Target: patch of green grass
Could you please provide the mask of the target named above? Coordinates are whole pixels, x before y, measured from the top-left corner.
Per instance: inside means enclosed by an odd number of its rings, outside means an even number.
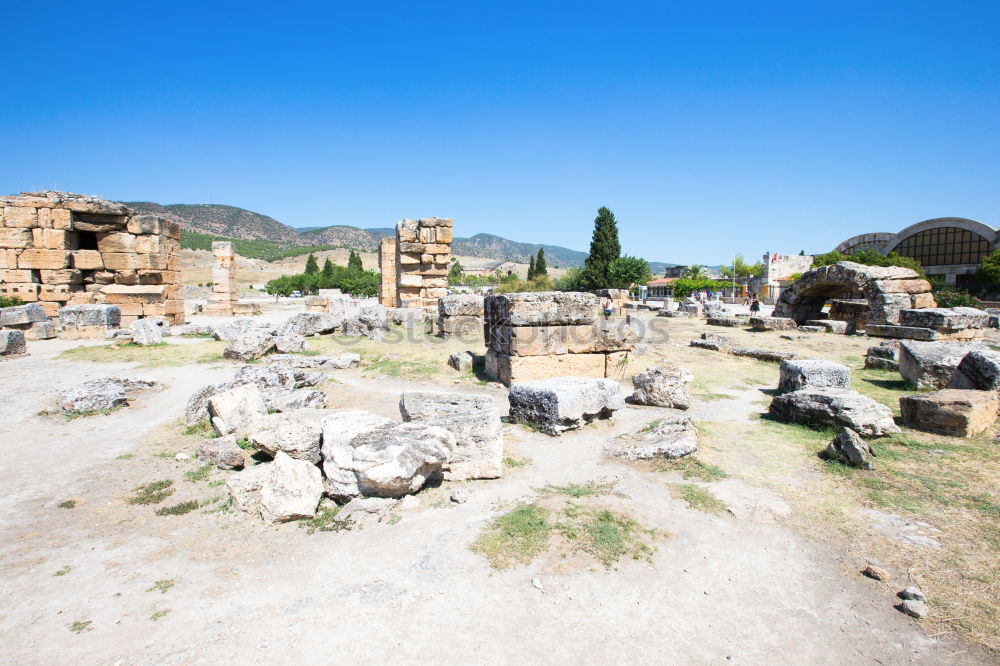
[[[200,436],[206,438],[215,438],[215,431],[211,424],[208,420],[203,419],[193,424],[185,427],[182,434],[189,436]]]
[[[350,521],[338,520],[337,517],[342,507],[338,505],[330,503],[324,503],[312,518],[305,519],[298,521],[299,528],[305,528],[308,534],[312,534],[317,531],[324,532],[339,531],[352,528]]]
[[[163,459],[171,459],[176,457],[176,453],[164,451],[165,452],[159,452],[155,454],[154,453],[155,457]]]
[[[417,380],[430,378],[439,374],[442,369],[441,364],[432,362],[404,360],[375,354],[365,367],[367,371],[393,377],[398,377]]]
[[[707,482],[717,481],[727,477],[726,472],[716,465],[707,464],[693,456],[689,455],[676,459],[661,458],[654,460],[654,466],[657,471],[666,472],[680,472],[685,480],[692,478]]]
[[[222,352],[229,342],[211,340],[202,343],[185,345],[165,344],[145,347],[132,344],[85,345],[65,350],[56,358],[68,360],[101,363],[137,363],[141,367],[154,367],[183,366],[192,363],[214,362],[222,359]]]
[[[67,625],[67,628],[74,633],[79,634],[85,631],[92,631],[92,621],[75,621]]]
[[[217,487],[225,484],[226,480],[224,479],[219,479],[211,481],[206,484],[210,487]]]
[[[503,458],[503,465],[508,468],[518,468],[530,465],[532,461],[530,458],[522,458],[509,455]]]
[[[232,502],[232,496],[228,496],[218,503],[218,505],[206,510],[204,513],[208,514],[219,513],[233,513]]]
[[[60,502],[57,506],[60,508],[67,509],[72,509],[76,507],[77,501],[74,499],[71,499]]]
[[[61,414],[66,421],[71,421],[76,419],[100,415],[107,416],[116,412],[125,407],[127,405],[115,405],[115,406],[98,410],[63,411]]]
[[[540,426],[536,422],[530,421],[517,421],[516,423],[526,429],[533,433],[537,433],[541,432]]]
[[[485,557],[495,569],[503,569],[518,563],[527,564],[547,549],[553,528],[548,522],[549,510],[534,504],[521,504],[509,512],[495,519],[490,525],[472,544],[469,548]]]
[[[663,419],[656,419],[648,424],[637,432],[642,433],[646,433],[651,432],[657,428],[662,423]]]
[[[212,464],[206,464],[196,469],[185,472],[185,478],[190,482],[204,481],[209,477],[214,467]]]
[[[149,592],[158,591],[164,594],[173,587],[175,583],[172,579],[162,579],[154,582],[153,586],[152,586],[145,591]]]
[[[160,610],[155,612],[151,615],[149,619],[154,622],[159,620],[170,612],[170,609]]]
[[[133,458],[135,454],[131,453],[127,453],[116,456],[116,460],[128,460]]]
[[[707,513],[720,514],[726,510],[726,505],[721,501],[709,490],[694,484],[671,484],[670,487],[672,493],[676,498],[684,501],[690,508]]]
[[[158,504],[171,495],[172,495],[175,489],[170,486],[174,485],[172,480],[161,480],[136,488],[136,495],[127,499],[128,504],[139,505]]]
[[[582,484],[568,484],[564,486],[554,486],[550,484],[540,490],[541,494],[546,495],[563,495],[575,498],[589,497],[605,495],[619,495],[614,489],[614,483],[598,483],[592,481]]]
[[[636,521],[624,515],[605,509],[591,510],[571,504],[564,509],[563,514],[570,521],[561,523],[558,528],[563,535],[577,547],[593,556],[598,562],[609,568],[620,559],[627,556],[633,559],[651,561],[654,550],[645,540],[655,532],[642,529]]]
[[[71,572],[72,568],[67,565],[57,571],[52,575],[59,577],[64,576]]]
[[[398,513],[394,513],[389,516],[388,523],[390,525],[394,525],[400,522],[402,518]]]
[[[164,507],[156,510],[155,513],[157,516],[178,515],[183,515],[199,508],[199,502],[195,500],[190,500],[168,507]]]
[[[249,439],[244,437],[237,440],[237,444],[240,448],[251,452],[256,451],[255,447],[252,444]]]

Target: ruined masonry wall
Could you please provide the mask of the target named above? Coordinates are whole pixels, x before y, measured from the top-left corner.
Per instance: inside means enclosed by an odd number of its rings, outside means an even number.
[[[447,294],[447,277],[450,266],[452,235],[452,220],[448,218],[425,218],[417,220],[402,220],[397,224],[396,233],[395,269],[396,273],[396,307],[429,309],[437,307],[437,299]]]
[[[50,191],[0,197],[0,295],[17,298],[26,303],[38,303],[49,317],[55,316],[60,308],[69,304],[112,304],[120,307],[122,326],[143,317],[160,316],[175,324],[184,323],[184,306],[180,273],[180,229],[177,224],[155,216],[139,215],[122,204],[82,195]]]
[[[235,274],[235,265],[236,255],[232,242],[216,241],[211,244],[216,263],[212,269],[212,290],[205,308],[205,314],[212,316],[232,316],[237,302],[238,290]]]
[[[380,240],[378,251],[378,260],[381,276],[381,280],[379,292],[379,302],[386,307],[397,307],[397,270],[396,261],[397,243],[394,238],[384,238]]]

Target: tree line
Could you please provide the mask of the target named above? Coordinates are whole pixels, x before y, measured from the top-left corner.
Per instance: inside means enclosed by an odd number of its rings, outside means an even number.
[[[316,294],[319,289],[339,289],[348,294],[368,297],[377,295],[381,278],[380,273],[363,269],[360,255],[351,249],[347,266],[334,265],[327,257],[321,269],[314,254],[310,253],[307,259],[304,272],[299,274],[284,276],[270,280],[265,287],[266,293],[277,296],[287,296],[296,290],[304,294]]]

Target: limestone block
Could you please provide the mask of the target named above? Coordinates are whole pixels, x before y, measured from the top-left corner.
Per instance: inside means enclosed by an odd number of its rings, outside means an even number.
[[[451,243],[453,239],[453,231],[451,227],[440,226],[436,228],[436,239],[438,243]]]
[[[0,283],[0,295],[10,298],[17,298],[25,303],[38,301],[38,292],[40,285],[37,283]]]
[[[437,238],[436,233],[436,227],[421,227],[419,230],[419,242],[427,244],[435,243]]]
[[[53,229],[72,230],[72,215],[70,210],[58,208],[56,209],[52,209],[50,214],[52,227]]]
[[[989,321],[989,313],[979,309],[963,307],[950,308],[905,309],[900,312],[900,325],[907,326],[939,329],[959,330],[971,328],[987,328]]]
[[[44,269],[39,271],[41,282],[47,284],[82,284],[83,282],[81,270],[68,269],[52,270]]]
[[[982,390],[989,391],[1000,391],[1000,352],[990,351],[972,351],[964,356],[950,379],[949,388]]]
[[[6,206],[3,211],[3,216],[4,226],[8,228],[32,228],[38,226],[37,209],[33,207],[13,206]]]
[[[424,245],[422,252],[424,254],[439,255],[446,254],[450,254],[451,250],[450,244],[444,243],[436,243]]]
[[[924,342],[907,340],[900,343],[899,354],[899,371],[903,378],[920,389],[941,389],[946,387],[965,355],[972,351],[989,351],[988,347],[979,343],[947,342]]]
[[[75,249],[75,239],[70,236],[66,231],[62,230],[39,228],[32,229],[32,239],[34,248],[45,249],[70,250]]]
[[[71,263],[73,268],[83,270],[100,270],[104,268],[103,260],[100,252],[96,250],[76,250],[71,253]]]
[[[419,258],[420,264],[433,264],[435,256],[427,253],[421,253]]]
[[[755,330],[792,330],[798,328],[794,319],[782,317],[750,317],[749,322],[751,327]]]
[[[15,356],[27,353],[27,348],[24,333],[19,330],[2,330],[0,333],[0,356]]]
[[[941,338],[941,334],[933,329],[908,326],[889,325],[879,324],[868,324],[865,332],[870,336],[922,341],[933,341]]]
[[[37,211],[39,227],[48,229],[52,229],[52,210],[48,208],[39,208]]]
[[[0,282],[13,283],[27,283],[36,281],[32,270],[8,269],[0,269]]]
[[[423,286],[434,289],[437,288],[443,288],[446,292],[441,296],[447,295],[448,280],[444,277],[435,277],[423,276]]]
[[[417,265],[421,263],[420,254],[400,254],[398,264],[402,266],[403,265]]]
[[[32,230],[24,228],[0,228],[0,248],[19,249],[28,248],[32,246],[33,238]]]
[[[24,269],[63,269],[69,266],[70,253],[64,250],[34,249],[27,249],[22,251],[18,258],[18,267]]]
[[[69,300],[74,290],[70,285],[56,284],[43,284],[39,285],[38,298],[41,301],[57,301],[64,302]]]
[[[160,228],[161,226],[160,234],[172,240],[180,242],[180,226],[178,223],[168,220],[160,219]]]
[[[423,278],[421,275],[414,273],[403,273],[398,276],[398,283],[400,287],[411,287],[420,288],[423,284]]]
[[[436,264],[431,263],[427,264],[419,264],[419,274],[430,277],[447,277],[449,270],[449,266],[445,264]],[[438,257],[442,255],[434,255]]]
[[[924,308],[932,308],[936,307],[936,302],[932,293],[923,293],[919,294],[915,294],[911,296],[911,308],[917,309]]]
[[[133,286],[138,285],[138,276],[136,271],[130,270],[125,271],[119,271],[112,274],[113,280],[111,281],[115,284],[127,286]]]
[[[59,318],[63,326],[82,326],[99,327],[103,329],[120,327],[121,321],[121,312],[118,306],[99,304],[93,305],[80,305],[66,306],[59,311]]]
[[[160,218],[150,215],[131,216],[126,224],[126,230],[131,234],[159,234],[161,230],[160,227]]]
[[[97,242],[98,250],[102,253],[129,253],[136,252],[136,236],[132,234],[121,232],[115,232],[113,233],[102,233],[97,235]]]
[[[507,385],[511,383],[556,377],[579,377],[604,378],[606,370],[605,354],[569,354],[554,356],[540,356],[522,357],[499,354],[490,350],[486,353],[486,374]]]
[[[956,437],[972,437],[992,427],[997,417],[998,405],[998,397],[995,391],[987,391],[952,389],[946,389],[928,393],[904,396],[900,398],[900,406],[903,424],[918,430]]]
[[[843,426],[851,428],[863,436],[880,436],[899,433],[900,429],[894,422],[891,409],[851,389],[839,388],[806,388],[776,396],[770,404],[769,412],[772,417],[784,422],[817,425]]]
[[[850,368],[830,361],[820,360],[785,360],[780,363],[779,393],[795,391],[805,388],[819,388],[823,387],[844,388],[850,388]]]
[[[44,312],[47,317],[56,317],[61,306],[60,302],[49,301],[43,302],[36,303],[41,306]]]
[[[567,325],[591,324],[597,321],[599,304],[597,297],[592,294],[577,292],[532,292],[530,293],[496,294],[486,297],[484,303],[486,321],[492,325],[505,324],[515,326]]]
[[[32,304],[0,308],[0,327],[24,326],[39,322],[45,321],[47,317],[42,309],[38,304],[32,303]]]
[[[443,335],[477,335],[482,328],[483,324],[482,318],[477,316],[470,316],[459,315],[447,317],[439,317],[436,322],[436,329],[438,334]]]
[[[143,303],[122,303],[117,306],[120,309],[121,315],[132,316],[143,316]]]
[[[114,252],[101,252],[105,268],[112,271],[119,271],[160,268],[159,261],[154,261],[155,255]]]
[[[397,239],[402,243],[415,243],[418,239],[418,225],[416,221],[412,220],[401,220],[396,226]]]
[[[509,394],[511,420],[537,424],[542,431],[552,435],[558,435],[567,430],[581,427],[599,418],[608,418],[616,411],[625,407],[624,399],[619,385],[616,381],[607,379],[590,379],[573,375],[551,379],[516,383],[511,388]]]
[[[163,301],[164,290],[166,287],[162,285],[139,285],[135,286],[117,285],[107,285],[100,290],[106,296],[106,302],[110,304],[127,303],[158,303]]]
[[[140,270],[136,272],[138,285],[159,285],[174,281],[165,280],[164,275],[165,271],[147,270]]]
[[[134,237],[134,247],[136,252],[153,254],[163,252],[163,243],[160,236],[156,235],[140,235]]]

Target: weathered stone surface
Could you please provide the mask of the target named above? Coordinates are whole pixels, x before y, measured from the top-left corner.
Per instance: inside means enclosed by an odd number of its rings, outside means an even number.
[[[987,391],[1000,391],[1000,352],[991,350],[983,351],[974,350],[969,352],[963,357],[949,381],[948,387],[956,389],[969,389]]]
[[[624,434],[610,439],[604,451],[605,455],[623,458],[629,460],[664,458],[676,459],[690,454],[698,450],[698,435],[694,423],[690,418],[681,416],[671,416],[657,421],[654,427],[649,430],[633,434]]]
[[[239,367],[233,377],[228,384],[233,387],[248,384],[252,384],[261,390],[276,389],[288,389],[301,388],[298,375],[302,370],[280,363],[276,363],[265,366],[257,366],[249,365]]]
[[[846,426],[863,435],[876,436],[899,433],[900,429],[894,422],[891,410],[887,407],[850,389],[838,388],[807,388],[801,390],[779,395],[772,400],[769,410],[770,416],[785,422],[821,425]]]
[[[245,437],[249,435],[257,418],[268,413],[259,388],[254,385],[242,385],[211,396],[207,398],[208,408],[212,423],[220,437],[233,433],[239,438]]]
[[[360,354],[350,352],[346,352],[337,357],[327,357],[323,356],[307,357],[275,354],[269,357],[268,363],[273,365],[278,364],[293,368],[339,369],[344,369],[358,367],[360,360]]]
[[[475,358],[471,352],[467,351],[463,352],[455,352],[449,355],[448,362],[449,367],[461,372],[464,372],[472,369]]]
[[[298,335],[279,335],[274,338],[275,344],[275,350],[281,353],[300,353],[306,351],[306,341],[305,337]]]
[[[706,340],[689,340],[689,346],[715,351],[728,351],[728,345],[723,344]]]
[[[484,301],[485,319],[495,325],[528,326],[556,325],[561,326],[591,324],[597,322],[599,311],[599,302],[597,296],[588,293],[574,292],[532,292],[528,293],[494,294],[487,296]]]
[[[343,336],[358,337],[363,336],[373,340],[382,340],[389,331],[389,320],[385,308],[380,305],[362,307],[357,317],[346,319],[343,324],[342,329]]]
[[[41,322],[35,322],[26,326],[20,327],[24,334],[25,340],[38,340],[51,339],[58,336],[58,330],[54,322],[46,320]]]
[[[323,420],[327,415],[326,410],[314,409],[302,409],[289,412],[260,415],[256,418],[250,431],[249,440],[255,449],[275,457],[280,450],[294,458],[317,464],[321,461],[320,450]]]
[[[992,427],[997,418],[998,406],[998,394],[994,391],[987,391],[952,389],[945,389],[933,392],[900,397],[900,406],[903,423],[911,428],[943,435],[968,438],[976,435]]]
[[[226,486],[234,505],[238,510],[255,515],[260,515],[261,489],[265,481],[270,475],[273,463],[265,463],[248,467],[243,470],[232,475],[226,480]]]
[[[438,301],[438,311],[440,317],[467,316],[482,317],[484,313],[484,297],[478,295],[468,294],[457,294],[441,297]]]
[[[370,524],[380,523],[390,518],[392,509],[398,504],[397,500],[391,498],[369,497],[356,497],[345,504],[337,514],[337,520],[349,523],[353,525],[363,527]]]
[[[830,361],[820,360],[787,360],[780,363],[779,393],[795,391],[805,388],[819,388],[823,387],[842,388],[850,388],[850,369],[845,366]]]
[[[729,337],[714,333],[702,332],[700,338],[702,340],[720,345],[727,348],[731,343],[730,339]]]
[[[163,335],[169,335],[170,326],[167,321],[159,317],[148,317],[134,321],[130,328],[132,343],[144,346],[163,344]]]
[[[848,333],[848,323],[849,322],[831,319],[826,319],[824,320],[819,319],[815,320],[809,320],[805,322],[805,325],[811,327],[818,327],[823,329],[827,332],[837,334],[844,334]]]
[[[127,393],[148,390],[158,390],[162,387],[158,382],[130,376],[118,376],[89,380],[78,385],[59,391],[62,410],[68,412],[96,412],[127,405]]]
[[[480,412],[484,413],[497,409],[494,401],[489,395],[477,393],[468,393],[433,391],[407,390],[402,393],[399,403],[399,407],[402,418],[407,421],[416,420],[430,420],[446,416],[461,415]]]
[[[346,499],[361,495],[379,497],[399,497],[418,491],[428,479],[440,475],[455,446],[454,436],[445,429],[418,422],[392,424],[379,417],[363,412],[347,411],[328,415],[324,426],[323,449],[323,469],[327,479],[325,486],[327,494],[337,499]]]
[[[344,318],[330,313],[314,312],[305,312],[294,315],[277,328],[278,336],[311,336],[331,333],[344,324]]]
[[[650,368],[633,376],[633,382],[634,390],[632,396],[632,401],[638,404],[681,409],[685,410],[690,407],[691,399],[685,385],[693,379],[693,373],[686,369],[672,363],[664,363],[657,367]]]
[[[938,340],[941,336],[939,332],[929,328],[924,328],[890,325],[882,325],[868,324],[866,332],[869,336],[876,337],[882,337],[906,340],[929,341],[933,341]]]
[[[827,332],[825,328],[820,326],[800,325],[797,330],[803,333],[823,333]]]
[[[849,466],[865,469],[874,469],[874,451],[869,444],[862,439],[858,433],[845,426],[838,435],[828,445],[825,454],[830,460],[837,460]]]
[[[972,351],[989,351],[988,347],[980,343],[950,342],[924,342],[907,340],[900,343],[899,354],[899,371],[903,378],[919,389],[939,389],[947,387],[952,376],[966,354]]]
[[[18,326],[47,321],[48,319],[42,307],[36,303],[30,303],[25,305],[15,306],[0,308],[0,327]]]
[[[900,324],[904,326],[951,330],[974,329],[988,328],[989,322],[989,313],[975,308],[963,307],[937,308],[905,309],[900,311]]]
[[[119,328],[121,323],[121,312],[119,307],[115,305],[97,304],[69,305],[59,309],[59,318],[62,325],[91,326],[109,328]]]
[[[275,348],[275,338],[270,332],[262,330],[254,330],[244,334],[234,341],[224,350],[223,355],[226,358],[245,361],[259,359]]]
[[[779,362],[787,360],[793,360],[798,357],[793,353],[755,348],[734,347],[729,349],[730,353],[736,356],[747,357],[770,362]]]
[[[731,327],[736,328],[744,325],[744,320],[735,317],[725,316],[711,316],[706,320],[708,325],[724,327]]]
[[[545,433],[556,436],[567,430],[581,427],[598,418],[609,418],[614,412],[624,407],[624,401],[619,384],[612,379],[593,379],[578,377],[562,377],[513,384],[509,389],[510,419],[520,422],[534,423]]]
[[[756,317],[752,316],[749,320],[750,327],[756,330],[792,330],[797,328],[796,320],[785,317]]]
[[[244,450],[239,447],[235,436],[230,435],[201,442],[195,451],[195,455],[200,461],[213,464],[222,469],[240,469],[245,466],[246,454]]]
[[[21,330],[0,330],[0,356],[12,357],[27,353],[27,347],[24,334]]]
[[[508,386],[516,382],[530,381],[564,376],[602,378],[606,377],[606,355],[602,353],[588,354],[569,354],[546,356],[533,356],[523,357],[500,354],[488,349],[486,356],[485,371],[487,375]]]
[[[899,371],[898,357],[899,343],[894,341],[886,341],[868,348],[866,352],[865,365],[866,368],[893,370]]]
[[[269,473],[264,477],[260,490],[260,508],[261,516],[268,524],[313,517],[323,493],[322,477],[319,468],[309,462],[292,458],[280,450],[269,467]]]
[[[270,389],[262,391],[263,398],[269,412],[290,412],[301,409],[307,409],[318,410],[326,407],[328,400],[327,394],[321,391],[306,389],[296,389],[292,390],[280,389]]]
[[[480,316],[463,316],[458,315],[447,317],[438,317],[435,323],[436,327],[436,331],[439,336],[458,335],[478,335],[483,326],[483,318]]]

